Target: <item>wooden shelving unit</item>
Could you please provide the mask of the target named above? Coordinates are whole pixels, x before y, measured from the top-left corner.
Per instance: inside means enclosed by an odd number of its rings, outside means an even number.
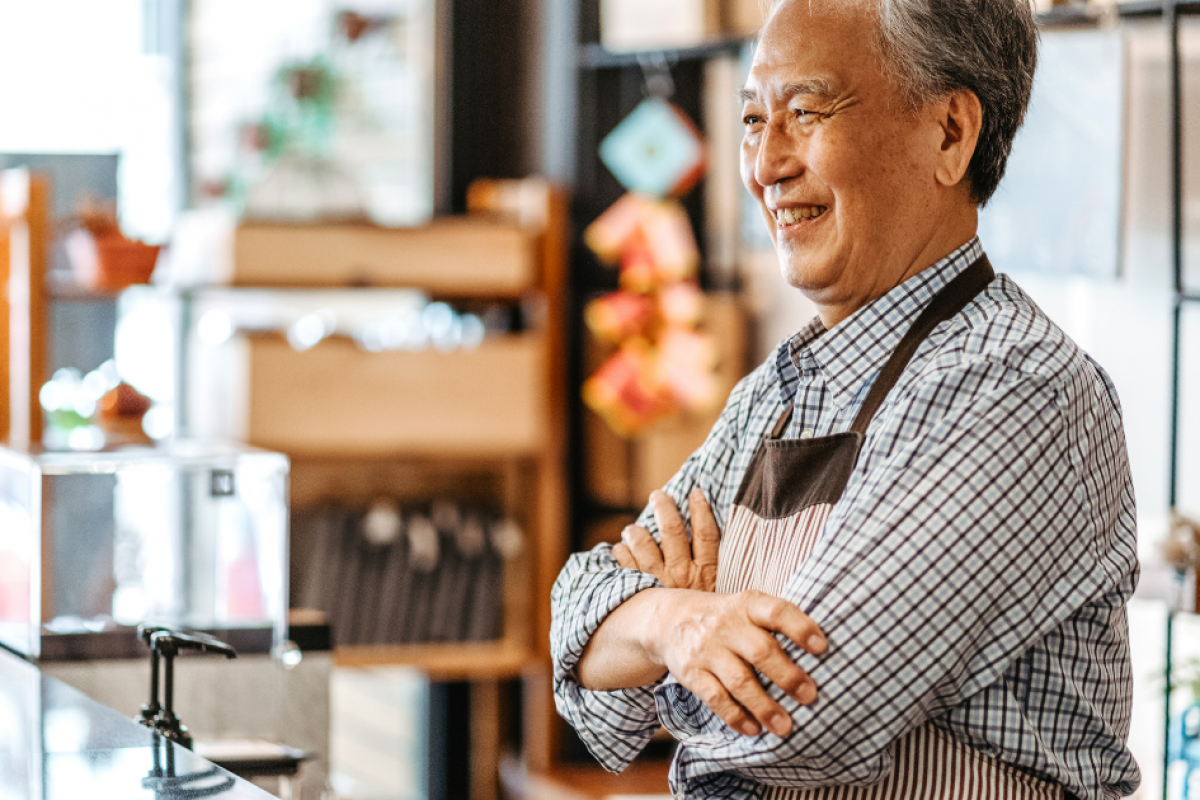
[[[411,666],[420,670],[433,681],[459,681],[500,680],[520,677],[527,668],[532,656],[531,649],[518,643],[502,640],[497,642],[408,645],[347,645],[335,649],[335,662],[338,666],[357,667],[389,665]]]
[[[470,683],[472,796],[477,800],[496,796],[505,721],[518,712],[504,701],[499,682],[548,674],[549,589],[566,555],[564,324],[566,205],[563,193],[537,181],[480,181],[471,187],[468,214],[410,230],[383,230],[361,225],[246,225],[236,236],[233,287],[220,292],[320,292],[326,295],[387,289],[417,289],[430,300],[509,308],[522,323],[517,332],[490,334],[474,348],[368,351],[338,333],[305,350],[294,349],[278,331],[243,332],[220,346],[241,354],[231,360],[205,356],[185,381],[196,391],[224,391],[219,374],[232,363],[241,369],[241,439],[288,455],[292,462],[291,503],[293,510],[332,505],[359,508],[380,497],[393,498],[403,513],[439,498],[462,500],[514,518],[525,537],[520,553],[504,561],[502,636],[498,640],[409,644],[341,644],[333,629],[335,664],[346,667],[408,666],[421,670],[433,681]],[[226,300],[195,296],[184,323],[194,339],[204,310]],[[527,714],[526,731],[535,740],[548,715]]]
[[[361,225],[312,225],[246,224],[237,233],[233,286],[260,292],[317,290],[325,296],[390,288],[418,289],[434,300],[469,299],[522,308],[525,325],[521,331],[486,337],[477,347],[442,352],[437,349],[366,351],[349,338],[334,335],[305,350],[296,349],[279,332],[240,333],[233,342],[241,352],[243,430],[232,431],[254,445],[283,452],[293,460],[292,506],[330,501],[365,502],[382,495],[415,502],[441,497],[485,498],[519,518],[528,544],[508,583],[505,637],[498,643],[459,645],[355,646],[337,654],[344,662],[427,664],[440,675],[514,676],[547,650],[548,614],[536,613],[538,591],[547,594],[564,549],[559,543],[565,526],[562,338],[565,205],[562,194],[543,184],[483,181],[474,186],[472,213],[410,230],[390,230]],[[231,365],[217,356],[208,365],[190,365],[186,384],[201,392]],[[195,339],[195,309],[188,313],[189,339]],[[203,308],[220,308],[220,297]]]
[[[5,289],[0,295],[0,380],[7,389],[0,396],[0,437],[10,442],[40,442],[43,424],[39,392],[45,380],[45,357],[47,336],[45,275],[49,261],[50,233],[50,187],[44,177],[22,169],[0,171],[0,280]]]

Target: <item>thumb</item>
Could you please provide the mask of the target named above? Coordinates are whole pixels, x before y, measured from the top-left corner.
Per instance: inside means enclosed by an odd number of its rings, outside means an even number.
[[[692,543],[693,559],[700,568],[711,567],[715,571],[718,561],[720,534],[719,528],[711,508],[703,493],[699,488],[694,488],[689,496],[689,501],[692,531]]]

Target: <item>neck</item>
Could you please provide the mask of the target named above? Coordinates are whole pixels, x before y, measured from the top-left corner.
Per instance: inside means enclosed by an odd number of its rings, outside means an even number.
[[[876,280],[867,291],[857,296],[842,298],[829,302],[822,302],[822,298],[811,297],[824,326],[828,330],[910,278],[933,266],[976,236],[978,225],[978,210],[974,203],[960,205],[955,212],[942,217],[942,222],[907,250],[915,255],[903,258],[897,265],[881,270]]]

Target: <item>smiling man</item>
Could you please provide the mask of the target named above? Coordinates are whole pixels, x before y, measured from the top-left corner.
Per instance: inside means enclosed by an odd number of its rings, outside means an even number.
[[[1137,580],[1135,510],[1118,401],[1109,378],[1007,276],[994,276],[976,234],[978,208],[995,190],[1029,97],[1036,57],[1036,29],[1026,0],[778,0],[770,11],[743,91],[742,177],[773,236],[784,280],[815,302],[819,314],[736,387],[711,434],[617,545],[573,556],[554,587],[552,635],[557,706],[606,768],[623,770],[662,724],[680,741],[670,777],[680,798],[888,798],[893,799],[1114,798],[1134,791],[1140,776],[1127,748],[1131,687],[1125,606]]]

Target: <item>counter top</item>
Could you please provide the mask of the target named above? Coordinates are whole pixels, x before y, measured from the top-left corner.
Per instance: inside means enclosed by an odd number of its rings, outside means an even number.
[[[138,724],[124,714],[100,704],[58,680],[42,674],[34,665],[0,648],[0,796],[6,800],[74,800],[85,797],[117,798],[121,800],[156,800],[215,797],[225,800],[270,800],[272,795],[234,776]]]

